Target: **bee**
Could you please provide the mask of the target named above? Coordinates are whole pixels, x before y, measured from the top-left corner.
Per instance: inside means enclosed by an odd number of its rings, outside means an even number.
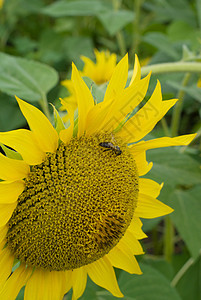
[[[100,145],[100,146],[108,149],[103,150],[105,151],[112,150],[116,155],[117,156],[121,154],[122,152],[120,148],[119,147],[119,146],[112,144],[114,143],[108,142],[102,142],[98,144]]]

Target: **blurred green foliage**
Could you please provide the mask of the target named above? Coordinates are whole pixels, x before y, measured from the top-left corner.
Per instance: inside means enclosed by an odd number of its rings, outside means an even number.
[[[43,109],[42,100],[47,98],[49,102],[54,103],[59,107],[59,97],[68,95],[59,82],[70,76],[72,60],[80,70],[84,66],[79,55],[85,55],[94,60],[93,49],[103,50],[107,49],[118,54],[118,60],[127,52],[129,53],[130,67],[132,67],[134,59],[134,53],[137,53],[142,63],[144,59],[149,59],[149,65],[162,63],[185,62],[201,62],[201,0],[195,0],[94,0],[63,0],[59,1],[45,0],[6,0],[0,12],[0,130],[5,131],[19,128],[26,125],[25,121],[18,108],[13,96],[17,95]],[[157,299],[164,300],[169,299],[176,300],[201,299],[201,289],[200,284],[201,264],[200,260],[201,246],[200,222],[201,216],[201,175],[200,171],[201,159],[200,154],[201,120],[201,89],[197,85],[200,74],[196,72],[190,74],[184,87],[185,73],[164,73],[153,75],[147,97],[151,94],[158,78],[162,85],[164,99],[179,97],[183,98],[183,105],[179,122],[179,133],[184,134],[198,131],[198,136],[190,148],[182,147],[175,149],[152,150],[148,155],[148,160],[154,162],[154,167],[147,176],[157,181],[165,183],[159,199],[173,207],[176,211],[170,215],[174,227],[173,246],[173,253],[170,260],[164,259],[164,235],[165,229],[164,218],[158,218],[154,220],[144,221],[144,230],[149,234],[149,239],[142,241],[147,254],[139,258],[144,274],[140,276],[127,274],[122,271],[117,272],[119,278],[119,282],[126,299]],[[116,299],[89,281],[86,291],[81,299]],[[166,116],[166,126],[161,122],[152,133],[152,137],[159,137],[171,130],[172,110]],[[103,89],[93,85],[92,91],[97,99],[103,96]],[[23,289],[17,299],[23,299]],[[70,299],[70,295],[66,295],[64,299]]]

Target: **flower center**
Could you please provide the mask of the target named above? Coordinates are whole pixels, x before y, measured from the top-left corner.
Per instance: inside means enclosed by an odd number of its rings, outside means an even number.
[[[31,171],[25,182],[25,189],[18,199],[18,203],[9,222],[9,229],[7,235],[7,244],[17,258],[28,265],[56,271],[74,269],[98,260],[106,254],[117,244],[124,234],[130,223],[137,203],[138,191],[138,175],[135,161],[125,145],[118,139],[107,133],[101,134],[90,137],[73,138],[66,146],[62,142],[55,153],[48,153],[45,160],[42,164],[31,167]]]

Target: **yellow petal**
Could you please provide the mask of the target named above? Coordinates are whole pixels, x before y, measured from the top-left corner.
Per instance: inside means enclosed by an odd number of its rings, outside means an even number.
[[[55,152],[58,146],[58,135],[56,131],[45,115],[38,109],[32,105],[25,102],[17,97],[16,96],[16,100],[17,100],[21,110],[27,121],[38,143],[38,144],[42,151],[47,152]]]
[[[71,140],[73,132],[73,127],[71,126],[66,129],[60,131],[59,136],[62,142],[66,143],[64,144],[69,144],[67,143]]]
[[[122,269],[131,274],[142,274],[142,273],[137,262],[135,258],[129,249],[126,249],[126,247],[120,249],[117,244],[106,256],[108,258],[111,264],[115,267]]]
[[[17,203],[17,200],[15,203],[9,204],[0,204],[0,227],[4,226],[9,220],[13,212],[16,207]]]
[[[21,160],[22,160],[22,156],[17,152],[14,150],[12,150],[3,144],[1,142],[0,145],[4,152],[6,156],[7,157],[12,159]]]
[[[18,267],[8,279],[0,292],[0,299],[5,300],[15,300],[19,292],[24,285],[25,285],[31,274],[32,270],[31,268],[26,268],[26,266],[24,265],[20,265],[20,267]]]
[[[146,77],[130,86],[117,95],[106,116],[103,124],[102,125],[102,129],[106,131],[112,131],[117,128],[122,121],[125,120],[126,116],[133,111],[136,107],[144,98],[146,94],[148,87],[150,78],[150,74],[149,73]],[[125,138],[124,141],[126,141]]]
[[[127,80],[128,72],[128,55],[126,54],[117,65],[114,71],[110,80],[105,94],[104,101],[106,102],[111,99],[116,97],[124,88],[126,84]]]
[[[62,105],[63,104],[65,106],[68,113],[68,118],[70,122],[70,126],[67,129],[61,130],[59,136],[62,141],[66,144],[68,143],[73,136],[74,122],[74,112],[75,108],[74,103],[67,105],[63,99],[60,99]]]
[[[74,89],[73,84],[71,80],[63,80],[62,82],[61,80],[61,85],[62,85],[67,88],[71,95],[72,94],[74,93]]]
[[[144,175],[150,171],[153,165],[153,163],[152,162],[148,163],[146,160],[146,152],[144,151],[137,155],[133,155],[134,157],[134,159],[136,163],[139,175],[139,176],[143,176]],[[132,148],[129,148],[129,149],[131,152],[132,154]]]
[[[201,88],[201,78],[199,78],[197,83],[197,87],[200,88]]]
[[[7,279],[11,273],[12,268],[14,260],[14,256],[12,255],[11,254],[8,248],[8,246],[1,251],[0,252],[0,271],[1,269],[0,278],[0,290],[1,290]],[[0,298],[0,299],[4,299],[2,298]]]
[[[138,203],[137,207],[135,211],[135,215],[142,218],[154,218],[159,217],[170,213],[174,210],[173,209],[156,199],[150,196],[143,194],[139,193],[138,198]]]
[[[27,177],[30,171],[29,165],[25,162],[21,160],[13,159],[11,159],[0,153],[0,178],[4,180],[17,180],[22,179]]]
[[[140,243],[136,238],[133,232],[132,232],[128,230],[127,230],[125,234],[120,241],[118,245],[118,246],[122,247],[121,246],[122,243],[128,247],[132,253],[132,254],[136,255],[140,255],[144,253],[144,252]]]
[[[92,108],[89,112],[87,116],[86,123],[86,134],[90,136],[91,135],[99,131],[103,128],[104,124],[107,124],[106,119],[106,117],[111,108],[111,106],[113,102],[114,99],[111,99],[106,102],[104,101],[99,103]]]
[[[141,77],[141,70],[139,60],[137,55],[135,53],[135,61],[134,68],[131,80],[129,85],[130,85],[139,81]]]
[[[23,192],[25,185],[24,181],[20,180],[22,181],[13,181],[15,182],[4,181],[0,182],[0,204],[8,204],[16,202],[20,194]]]
[[[6,238],[0,241],[0,250],[2,250],[5,246],[7,242]]]
[[[71,289],[72,285],[72,271],[70,270],[66,271],[64,271],[64,292],[66,293]]]
[[[178,100],[176,99],[166,101],[162,101],[161,87],[159,81],[149,101],[132,117],[127,121],[119,133],[119,134],[122,138],[128,142],[133,142],[137,141],[141,139],[145,136],[154,128],[157,123]]]
[[[6,238],[5,240],[8,229],[8,227],[6,226],[4,226],[0,228],[0,250],[2,250],[2,249],[6,243]]]
[[[95,64],[91,59],[85,56],[81,56],[81,58],[84,63],[85,64],[83,69],[82,76],[86,76],[92,78],[90,79],[94,80],[94,76]]]
[[[77,100],[79,117],[78,118],[78,137],[79,137],[85,132],[86,128],[86,119],[87,115],[90,110],[94,105],[94,100],[89,89],[81,77],[75,65],[73,63],[72,65],[72,76],[71,80],[72,80]]]
[[[83,267],[73,270],[72,274],[72,278],[73,294],[72,300],[76,300],[80,297],[81,297],[85,289],[87,281],[87,273],[84,267]]]
[[[150,77],[150,74],[144,78],[140,81],[135,84],[134,83],[129,87],[117,94],[115,99],[112,98],[106,101],[105,100],[94,107],[89,113],[87,119],[87,134],[92,134],[96,132],[101,130],[106,131],[112,131],[118,127],[119,125],[125,118],[143,99],[147,91],[148,86]],[[121,136],[121,130],[118,134]]]
[[[140,178],[139,179],[139,192],[150,196],[154,198],[159,197],[157,196],[161,193],[160,192],[161,189],[163,185],[164,184],[160,185],[156,182],[150,179]]]
[[[150,149],[166,147],[172,146],[187,145],[195,138],[196,134],[188,134],[190,135],[185,135],[172,138],[168,137],[165,137],[151,140],[147,141],[142,141],[132,146],[132,150],[131,150],[134,155],[137,155],[143,151],[149,150]]]
[[[21,155],[26,163],[30,165],[34,165],[39,164],[44,160],[45,156],[45,152],[41,151],[39,147],[37,145],[35,141],[34,136],[32,132],[24,129],[18,129],[20,130],[16,130],[7,132],[1,132],[0,135],[0,142],[14,149],[21,154]]]
[[[105,257],[104,257],[86,266],[85,267],[88,274],[92,281],[93,281],[98,285],[111,292],[113,296],[118,297],[123,297],[123,295],[120,290],[117,282],[114,270],[111,264],[107,258]]]
[[[133,233],[137,240],[139,240],[147,237],[147,235],[143,232],[142,228],[141,230],[143,224],[142,223],[140,219],[138,217],[134,216],[133,216],[132,220],[127,230]]]
[[[29,279],[25,288],[24,300],[40,300],[38,299],[45,300],[62,300],[65,292],[64,289],[65,273],[62,271],[49,271],[41,269],[35,269],[34,273],[33,274],[30,279]]]

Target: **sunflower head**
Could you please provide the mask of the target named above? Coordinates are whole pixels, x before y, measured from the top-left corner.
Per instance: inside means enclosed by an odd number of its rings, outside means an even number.
[[[67,145],[61,143],[55,153],[48,153],[45,159],[41,164],[32,166],[29,174],[25,181],[25,189],[19,197],[17,205],[8,224],[7,242],[15,257],[31,266],[58,271],[75,269],[93,262],[107,254],[120,240],[130,224],[137,203],[138,189],[138,175],[134,159],[122,142],[118,141],[118,145],[121,147],[122,155],[117,156],[113,148],[107,148],[107,153],[100,145],[103,140],[108,144],[113,142],[114,137],[105,133],[88,137],[73,138]]]
[[[128,119],[129,115],[143,99],[148,87],[149,76],[141,79],[139,63],[137,57],[130,85],[126,87],[128,68],[127,56],[125,56],[115,68],[107,88],[103,102],[96,104],[90,91],[82,79],[77,69],[73,63],[71,83],[78,111],[78,120],[74,121],[75,107],[67,105],[69,126],[65,129],[63,125],[56,130],[40,110],[18,98],[18,104],[32,130],[22,129],[0,133],[0,142],[11,148],[12,157],[0,155],[0,228],[0,261],[3,271],[0,277],[0,299],[14,299],[25,284],[25,299],[48,299],[50,294],[53,300],[61,299],[72,287],[73,291],[73,299],[79,298],[84,291],[88,275],[95,283],[107,289],[116,297],[123,296],[118,286],[113,267],[118,267],[130,273],[142,274],[134,255],[144,253],[139,241],[146,236],[141,229],[142,225],[140,218],[155,218],[169,213],[173,210],[156,199],[160,192],[161,185],[149,179],[142,178],[153,165],[146,162],[146,149],[176,145],[187,145],[196,135],[191,135],[174,138],[162,138],[144,142],[140,141],[156,124],[171,107],[175,104],[176,100],[162,101],[160,84],[158,83],[152,96],[146,104]],[[11,275],[14,259],[20,260],[20,266],[15,268]],[[39,289],[42,281],[44,289]],[[57,114],[60,125],[62,123]]]

